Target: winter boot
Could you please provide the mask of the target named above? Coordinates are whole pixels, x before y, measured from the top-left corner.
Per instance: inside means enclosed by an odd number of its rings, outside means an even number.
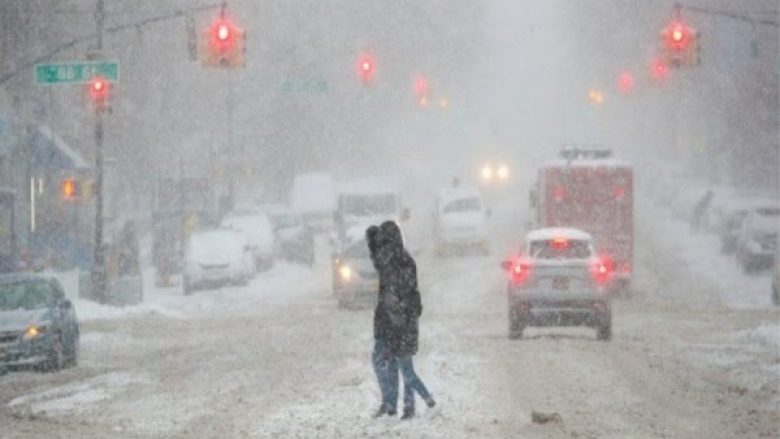
[[[379,418],[385,415],[391,416],[395,416],[397,411],[393,408],[391,408],[384,404],[382,404],[377,411],[373,416],[375,418]]]
[[[429,395],[425,400],[426,403],[429,408],[433,408],[436,404],[436,403],[432,395]]]
[[[408,420],[414,417],[415,415],[415,409],[412,407],[404,407],[403,412],[401,418],[401,420]]]

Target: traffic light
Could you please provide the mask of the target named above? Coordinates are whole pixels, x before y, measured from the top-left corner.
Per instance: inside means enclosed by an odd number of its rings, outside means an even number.
[[[600,105],[604,103],[604,97],[603,93],[599,90],[595,89],[591,89],[588,93],[588,98],[590,102],[596,105]]]
[[[78,182],[73,178],[66,178],[62,180],[61,188],[62,198],[66,201],[73,201],[80,197],[80,190]]]
[[[625,71],[620,74],[618,78],[618,87],[621,92],[625,94],[629,94],[634,90],[635,84],[635,80],[633,75],[631,72]]]
[[[100,76],[96,76],[87,84],[90,101],[96,111],[105,111],[110,109],[111,85],[109,81],[105,78]]]
[[[245,30],[238,27],[223,15],[211,24],[212,25],[203,31],[202,42],[202,63],[206,66],[230,69],[244,67],[245,65],[246,41],[246,34]]]
[[[427,77],[423,75],[418,75],[414,80],[414,94],[418,104],[422,106],[426,105],[428,101],[429,87],[429,83]]]
[[[659,49],[667,64],[675,68],[686,67],[692,67],[699,64],[699,36],[698,31],[684,23],[678,18],[673,21],[659,32]]]
[[[373,80],[375,74],[376,68],[376,62],[373,56],[367,54],[363,54],[358,58],[357,68],[357,72],[359,77],[363,84],[367,86],[371,84]]]
[[[651,67],[651,75],[655,82],[659,84],[665,82],[669,75],[669,70],[668,66],[662,59],[657,59],[652,62]]]

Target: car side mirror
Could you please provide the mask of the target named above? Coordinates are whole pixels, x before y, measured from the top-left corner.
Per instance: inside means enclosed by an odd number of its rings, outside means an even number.
[[[411,215],[410,209],[408,208],[404,208],[401,213],[401,218],[400,216],[401,221],[407,221],[410,219]]]
[[[513,266],[513,262],[509,260],[502,261],[501,268],[505,271],[509,272],[512,268]]]

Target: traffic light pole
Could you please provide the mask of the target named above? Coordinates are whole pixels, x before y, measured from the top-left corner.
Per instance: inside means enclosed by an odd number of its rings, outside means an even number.
[[[106,268],[103,241],[104,230],[103,199],[103,181],[104,167],[103,146],[104,138],[103,115],[104,107],[97,105],[95,109],[95,163],[96,167],[95,174],[95,219],[93,261],[91,276],[92,296],[100,303],[105,303],[107,298],[106,286]],[[95,15],[97,30],[97,51],[102,57],[105,10],[103,0],[97,0]]]

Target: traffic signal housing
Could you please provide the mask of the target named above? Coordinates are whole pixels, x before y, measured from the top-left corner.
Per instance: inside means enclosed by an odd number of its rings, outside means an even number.
[[[230,20],[222,16],[205,29],[202,34],[202,51],[201,56],[202,64],[211,67],[230,69],[245,67],[246,39],[246,31],[238,27]]]
[[[92,78],[87,85],[87,90],[89,97],[94,109],[97,111],[106,111],[111,109],[111,84],[105,77],[97,76]]]
[[[677,68],[686,67],[693,67],[699,65],[700,61],[699,52],[700,52],[699,39],[699,34],[697,30],[687,25],[677,18],[659,32],[659,50],[667,65]]]

